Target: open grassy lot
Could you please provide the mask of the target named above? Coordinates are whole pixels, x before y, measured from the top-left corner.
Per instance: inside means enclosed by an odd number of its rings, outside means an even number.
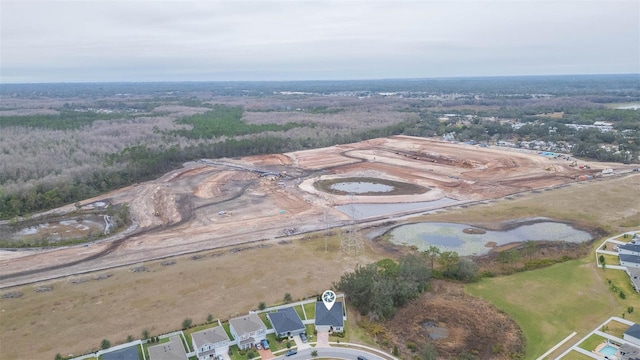
[[[283,245],[273,242],[270,247],[234,252],[225,251],[205,252],[203,258],[191,261],[191,256],[176,257],[174,266],[162,266],[161,261],[145,263],[147,271],[134,273],[128,267],[37,284],[12,288],[11,291],[22,292],[23,297],[11,299],[0,298],[0,344],[14,344],[10,347],[1,347],[0,359],[53,359],[57,353],[79,355],[97,350],[103,338],[115,345],[125,342],[128,335],[141,339],[142,329],[147,329],[154,336],[180,329],[184,318],[192,318],[195,324],[205,323],[208,314],[223,319],[235,317],[257,308],[260,301],[277,304],[288,291],[294,299],[315,295],[329,288],[345,271],[352,270],[356,265],[372,262],[382,256],[367,246],[363,255],[348,257],[339,255],[339,239],[329,239],[329,251],[325,253],[323,238],[309,240],[302,240]],[[52,291],[36,293],[35,288],[42,285],[52,286]],[[80,283],[71,283],[75,279],[88,280]],[[270,271],[263,271],[268,262]],[[112,275],[104,279],[103,274]],[[40,339],[34,344],[33,338]]]
[[[573,222],[584,228],[600,228],[611,234],[628,231],[640,227],[640,210],[638,206],[638,195],[640,191],[640,175],[633,175],[602,181],[573,183],[563,188],[537,193],[527,193],[509,200],[501,200],[484,205],[480,205],[422,216],[421,220],[432,221],[445,221],[465,223],[477,223],[491,227],[498,222],[515,219],[539,217],[548,217],[556,220]]]
[[[585,259],[570,261],[552,266],[548,268],[501,277],[484,279],[478,283],[469,285],[465,288],[469,293],[488,300],[513,317],[523,330],[527,341],[526,352],[527,359],[535,359],[572,332],[576,331],[579,339],[610,316],[620,316],[629,306],[640,307],[640,297],[634,293],[621,300],[616,292],[611,291],[604,277],[615,277],[615,282],[629,283],[623,271],[596,269],[591,257]],[[626,315],[627,319],[640,323],[640,315],[635,312]]]

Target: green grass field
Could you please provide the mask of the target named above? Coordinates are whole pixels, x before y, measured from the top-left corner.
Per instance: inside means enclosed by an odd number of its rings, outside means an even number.
[[[628,292],[629,282],[624,271],[595,269],[592,256],[583,259],[569,261],[546,268],[502,277],[486,278],[477,283],[468,285],[465,290],[472,295],[482,297],[510,315],[521,327],[526,338],[526,359],[535,359],[575,330],[581,338],[611,316],[621,316],[628,306],[639,307],[640,299],[636,292]],[[625,290],[627,296],[624,300],[611,290],[606,278],[611,279],[616,286]],[[626,318],[640,323],[640,317],[635,311],[631,314],[626,314]]]

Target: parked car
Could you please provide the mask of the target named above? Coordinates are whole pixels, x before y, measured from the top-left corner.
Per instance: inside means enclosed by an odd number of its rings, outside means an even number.
[[[300,337],[303,343],[307,343],[307,338],[305,334],[303,332],[302,334],[301,332]]]
[[[256,343],[255,346],[257,350],[261,350],[262,348],[261,344],[260,343]]]
[[[366,360],[368,359],[362,356],[358,356],[357,359],[358,360]]]
[[[264,349],[269,349],[269,344],[267,340],[265,339],[264,338],[261,342],[262,345]]]
[[[285,354],[285,356],[289,357],[290,356],[297,354],[297,350],[295,349],[292,349],[288,350]]]
[[[216,358],[216,360],[223,360],[223,356],[221,355],[217,355]]]

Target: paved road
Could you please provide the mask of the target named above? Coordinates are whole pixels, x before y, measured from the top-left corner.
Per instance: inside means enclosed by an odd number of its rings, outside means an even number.
[[[338,347],[333,347],[331,348],[312,348],[301,350],[295,355],[287,357],[283,355],[275,358],[279,360],[302,360],[313,359],[310,353],[314,350],[318,350],[318,358],[325,358],[342,359],[355,360],[359,356],[365,357],[368,360],[385,360],[385,359],[377,355],[358,349]]]

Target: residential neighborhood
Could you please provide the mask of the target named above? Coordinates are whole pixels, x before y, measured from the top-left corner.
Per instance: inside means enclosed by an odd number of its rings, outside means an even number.
[[[242,316],[232,318],[225,322],[218,320],[194,327],[195,331],[188,329],[158,336],[157,338],[138,340],[75,358],[74,360],[94,359],[117,360],[231,360],[242,351],[255,350],[257,355],[263,359],[275,358],[280,355],[291,356],[296,354],[297,350],[323,346],[328,347],[329,334],[343,333],[346,316],[344,296],[339,294],[343,301],[336,301],[331,308],[327,309],[322,301],[316,298],[254,311]],[[309,337],[315,339],[308,342]],[[322,343],[317,339],[324,339]],[[311,334],[309,329],[313,329]]]

